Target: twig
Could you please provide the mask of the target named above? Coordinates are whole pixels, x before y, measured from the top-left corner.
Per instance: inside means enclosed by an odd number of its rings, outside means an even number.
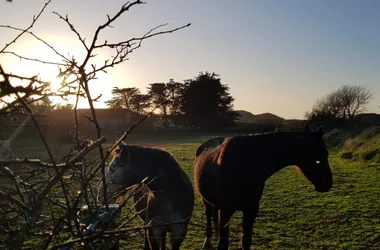
[[[18,38],[19,38],[31,29],[35,23],[39,18],[44,11],[47,6],[51,1],[51,0],[47,1],[41,10],[38,14],[37,16],[33,16],[33,20],[30,26],[24,30],[9,43],[5,45],[5,46],[1,51],[0,49],[0,54],[4,52],[10,45],[16,42]],[[4,27],[2,26],[0,26],[0,27]]]
[[[156,227],[173,225],[178,224],[186,223],[190,218],[187,218],[182,220],[174,222],[168,223],[160,223],[153,225],[149,225],[138,227],[126,228],[117,230],[107,231],[102,231],[96,232],[88,236],[82,238],[81,240],[80,238],[71,240],[63,244],[61,244],[57,246],[53,246],[53,247],[49,249],[52,250],[59,249],[66,246],[71,246],[77,243],[84,241],[88,242],[95,238],[105,237],[114,235],[123,234],[129,232],[141,230],[143,230]]]
[[[61,66],[65,66],[68,64],[54,62],[46,61],[38,59],[26,57],[24,56],[22,56],[12,51],[5,51],[1,53],[6,54],[10,54],[15,56],[19,58],[19,59],[23,59],[24,60],[36,62],[44,64],[54,65]]]
[[[65,59],[63,60],[67,62],[71,61],[62,54],[57,51],[54,47],[44,40],[36,35],[32,32],[19,28],[7,25],[0,25],[1,28],[5,28],[12,29],[18,31],[22,31],[20,32],[29,34],[47,46],[52,50],[58,55],[62,58]]]
[[[8,201],[13,203],[17,205],[17,206],[21,208],[26,212],[31,212],[31,209],[26,205],[12,196],[3,192],[4,191],[0,190],[0,200],[8,200]]]
[[[153,110],[144,116],[141,120],[136,123],[135,123],[124,133],[122,135],[111,148],[108,149],[108,152],[110,152],[119,145],[122,141],[126,139],[126,138],[133,130],[134,129],[145,120],[156,110],[154,108]]]
[[[68,24],[71,30],[72,31],[76,34],[78,38],[81,42],[87,51],[89,50],[85,42],[85,38],[82,38],[79,32],[74,28],[73,24],[70,23],[68,17],[68,16],[67,14],[65,18],[58,13],[54,11],[52,12],[57,15],[57,16]]]
[[[0,169],[2,166],[17,165],[30,165],[36,167],[50,168],[54,168],[55,166],[59,168],[67,168],[67,169],[80,165],[76,163],[72,164],[62,163],[54,165],[49,163],[46,163],[42,161],[39,159],[32,159],[24,158],[26,159],[21,159],[15,158],[17,159],[4,160],[0,160]]]

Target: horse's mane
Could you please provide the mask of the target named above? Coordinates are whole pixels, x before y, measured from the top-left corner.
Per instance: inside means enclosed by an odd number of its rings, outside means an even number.
[[[124,147],[127,147],[130,152],[132,162],[142,162],[142,167],[147,168],[153,168],[159,165],[165,172],[168,176],[179,177],[181,174],[181,168],[179,164],[175,158],[168,152],[158,147],[147,146],[135,145],[124,145]],[[153,162],[158,164],[143,164],[150,156]]]

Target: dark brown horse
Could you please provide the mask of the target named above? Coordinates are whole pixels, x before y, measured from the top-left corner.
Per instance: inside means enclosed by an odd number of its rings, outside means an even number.
[[[218,231],[218,211],[217,207],[210,204],[204,199],[203,200],[203,201],[205,205],[205,211],[207,219],[207,226],[208,224],[206,236],[207,235],[203,245],[205,249],[211,249],[212,247],[212,237],[211,218],[212,218],[214,222],[214,226]],[[203,153],[213,149],[220,146],[223,142],[226,139],[223,137],[214,137],[204,142],[196,148],[196,158]]]
[[[171,250],[178,250],[186,235],[189,221],[192,214],[194,203],[194,193],[192,184],[188,176],[181,168],[177,161],[167,152],[159,149],[128,145],[121,143],[113,152],[109,170],[106,174],[107,192],[114,193],[133,185],[139,183],[148,176],[146,187],[139,192],[135,194],[135,208],[138,212],[143,211],[140,216],[144,221],[150,225],[157,225],[164,224],[166,225],[152,227],[146,230],[144,250],[152,250],[165,249],[165,238],[168,231],[171,235]]]
[[[245,136],[237,136],[225,139],[221,145],[206,149],[197,157],[194,171],[195,187],[205,204],[207,221],[207,235],[203,248],[208,249],[212,248],[211,239],[212,234],[211,225],[214,209],[218,210],[218,225],[219,231],[218,250],[227,250],[229,245],[229,221],[235,211],[243,211],[243,227],[242,244],[244,250],[249,250],[252,243],[252,230],[254,222],[259,210],[259,202],[264,189],[265,181],[272,175],[286,166],[296,165],[319,192],[328,192],[332,186],[332,175],[328,161],[328,153],[323,138],[323,128],[319,127],[316,132],[311,131],[306,122],[304,131],[294,132],[277,132]]]

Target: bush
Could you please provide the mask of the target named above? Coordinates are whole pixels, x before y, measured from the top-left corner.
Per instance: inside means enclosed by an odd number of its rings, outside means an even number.
[[[333,129],[331,132],[327,133],[324,137],[325,142],[327,146],[327,147],[334,148],[343,146],[343,145],[347,139],[349,139],[352,135],[352,134],[342,130],[338,129]]]
[[[353,153],[351,152],[344,152],[341,154],[341,158],[344,159],[352,159],[353,157]]]
[[[379,153],[380,152],[378,148],[374,149],[364,153],[363,156],[364,159],[367,160],[373,160]]]
[[[341,149],[342,153],[340,158],[348,159],[352,159],[370,161],[380,161],[380,127],[373,127],[363,131],[358,135],[352,138],[349,138],[345,140]]]

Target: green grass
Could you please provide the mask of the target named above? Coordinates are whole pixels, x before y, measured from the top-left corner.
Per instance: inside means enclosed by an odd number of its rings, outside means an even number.
[[[380,249],[380,165],[373,162],[347,160],[340,157],[340,151],[330,153],[330,161],[335,185],[329,193],[317,193],[312,185],[292,167],[285,168],[268,179],[261,202],[260,209],[254,228],[252,249]],[[199,135],[194,134],[181,137],[175,136],[130,136],[128,143],[139,143],[149,145],[158,145],[173,154],[193,181],[193,169],[196,147],[204,140],[220,134],[211,135],[207,134]],[[201,249],[205,234],[205,229],[190,224],[187,236],[182,245],[182,249]],[[230,249],[237,249],[241,247],[240,241],[241,229],[241,213],[234,213],[231,224],[231,242]],[[195,194],[196,200],[191,223],[205,225],[204,208],[199,196]],[[143,239],[137,235],[121,242],[124,249],[142,249]],[[17,149],[23,153],[28,152],[29,145]],[[142,223],[138,219],[133,223]]]

